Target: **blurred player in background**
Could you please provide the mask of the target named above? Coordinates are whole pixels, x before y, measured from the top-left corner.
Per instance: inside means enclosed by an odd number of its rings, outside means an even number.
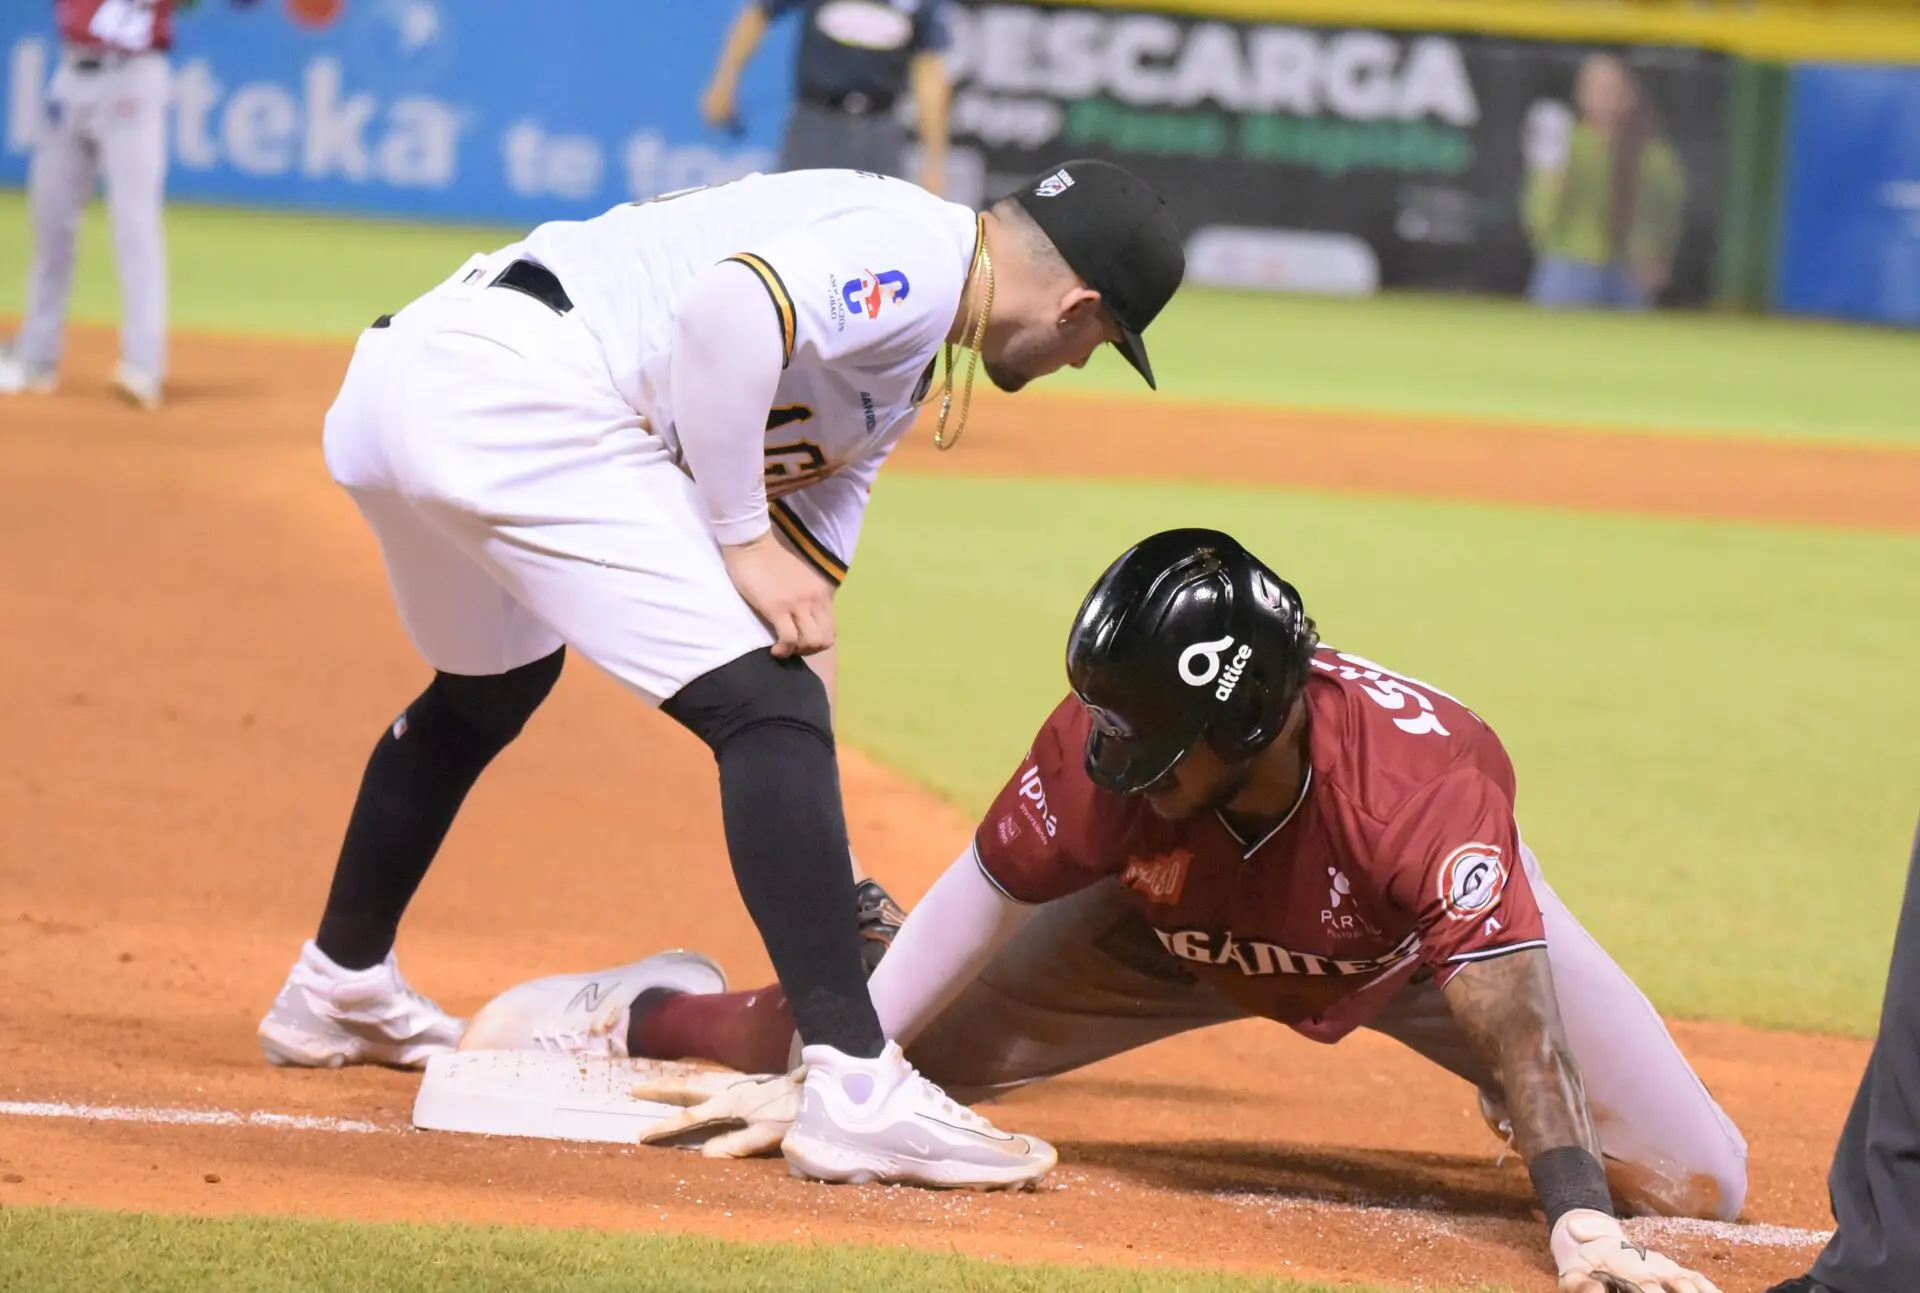
[[[54,11],[62,43],[61,59],[49,86],[45,118],[29,164],[27,188],[35,241],[23,324],[11,350],[0,358],[0,393],[53,391],[64,346],[65,321],[80,217],[99,182],[104,184],[122,299],[120,357],[112,378],[112,390],[143,409],[159,407],[166,366],[166,277],[163,208],[167,154],[165,126],[171,82],[169,56],[174,12],[191,8],[195,0],[56,0]]]
[[[709,126],[737,129],[737,93],[740,75],[758,48],[771,21],[797,9],[803,23],[795,72],[796,100],[788,120],[779,158],[780,169],[847,168],[913,179],[935,194],[943,192],[949,136],[948,115],[951,88],[942,55],[949,43],[945,0],[747,0],[732,24],[700,107]],[[919,175],[907,175],[908,131],[894,111],[898,100],[910,92],[921,145]]]

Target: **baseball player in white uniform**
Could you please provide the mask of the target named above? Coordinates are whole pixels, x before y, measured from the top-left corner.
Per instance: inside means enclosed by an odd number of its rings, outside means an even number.
[[[399,921],[469,788],[550,691],[570,646],[702,738],[715,753],[733,873],[788,998],[811,1074],[786,1152],[795,1170],[827,1180],[880,1179],[988,1187],[1031,1182],[1054,1164],[1051,1147],[999,1133],[972,1114],[949,1114],[916,1162],[896,1153],[897,1128],[949,1103],[885,1039],[866,988],[826,687],[803,660],[834,645],[833,593],[853,558],[873,477],[929,393],[943,349],[946,374],[936,437],[949,444],[962,428],[976,362],[1006,391],[1114,345],[1152,383],[1141,332],[1175,292],[1185,269],[1179,236],[1161,200],[1124,169],[1070,160],[978,215],[900,180],[850,170],[761,175],[535,229],[525,240],[470,260],[434,290],[364,332],[324,430],[327,463],[378,535],[402,622],[436,677],[379,738],[355,803],[323,919],[258,1030],[263,1051],[276,1064],[419,1063],[458,1044],[464,1025],[406,985],[391,951]],[[640,961],[589,1028],[617,1031],[636,992],[652,987],[717,991],[719,970],[690,952]],[[971,353],[955,401],[955,346]]]
[[[28,193],[35,235],[24,322],[11,350],[0,355],[0,394],[51,392],[57,383],[79,220],[97,185],[104,181],[123,306],[120,358],[112,377],[113,392],[142,408],[158,407],[166,368],[166,270],[162,215],[167,157],[166,112],[172,84],[168,57],[174,10],[191,7],[191,0],[57,0],[54,13],[62,38],[62,56],[48,89],[46,114],[29,164]]]

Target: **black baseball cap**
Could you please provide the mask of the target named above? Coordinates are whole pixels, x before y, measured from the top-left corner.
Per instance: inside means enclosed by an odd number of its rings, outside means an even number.
[[[1184,278],[1185,258],[1180,234],[1163,199],[1133,174],[1110,162],[1074,158],[1033,177],[1009,196],[1041,227],[1068,265],[1098,293],[1122,335],[1117,347],[1152,388],[1157,388],[1141,334],[1171,298]]]

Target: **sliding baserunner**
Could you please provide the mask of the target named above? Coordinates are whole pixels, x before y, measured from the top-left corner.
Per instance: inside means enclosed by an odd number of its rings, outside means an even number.
[[[1514,770],[1494,730],[1449,694],[1380,665],[1321,645],[1296,591],[1224,533],[1187,529],[1152,536],[1116,560],[1085,599],[1068,641],[1069,694],[1051,714],[963,852],[911,914],[870,982],[879,1016],[916,1065],[958,1098],[974,1098],[1050,1077],[1181,1032],[1257,1015],[1329,1044],[1364,1026],[1392,1036],[1478,1088],[1484,1114],[1526,1159],[1567,1293],[1708,1293],[1711,1282],[1627,1241],[1615,1217],[1625,1211],[1731,1220],[1746,1192],[1746,1144],[1682,1057],[1653,1007],[1553,894],[1517,830]],[[613,1053],[714,1060],[742,1071],[651,1094],[695,1105],[649,1133],[652,1140],[726,1128],[710,1152],[742,1154],[776,1146],[796,1106],[789,1025],[777,990],[727,994],[651,993],[614,1006]],[[468,1046],[566,1048],[579,976],[523,985],[478,1015]]]

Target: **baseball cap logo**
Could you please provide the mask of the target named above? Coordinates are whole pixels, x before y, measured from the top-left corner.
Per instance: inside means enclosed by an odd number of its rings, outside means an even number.
[[[1073,185],[1074,181],[1067,169],[1062,168],[1040,181],[1034,191],[1036,197],[1049,198],[1057,196]]]

